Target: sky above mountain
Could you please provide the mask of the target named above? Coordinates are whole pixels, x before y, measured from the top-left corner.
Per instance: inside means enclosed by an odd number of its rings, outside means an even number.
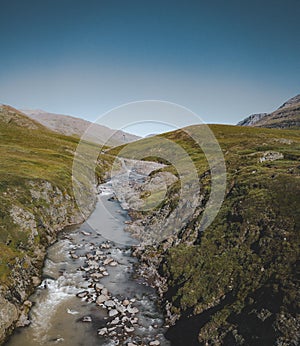
[[[207,123],[236,123],[250,113],[271,112],[289,98],[299,93],[300,59],[300,0],[251,0],[174,1],[88,0],[84,1],[72,0],[14,0],[8,1],[0,0],[0,103],[10,104],[19,108],[40,108],[52,112],[69,114],[93,120],[103,113],[124,103],[146,99],[158,99],[177,103],[193,110]]]

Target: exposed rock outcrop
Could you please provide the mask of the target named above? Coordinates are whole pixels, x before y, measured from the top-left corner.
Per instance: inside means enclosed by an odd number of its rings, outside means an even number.
[[[251,115],[245,119],[239,122],[237,125],[242,126],[251,126],[260,127],[273,128],[300,129],[300,95],[297,95],[286,102],[276,110],[270,114],[264,113]]]
[[[30,191],[31,197],[31,205],[12,204],[10,211],[11,220],[15,227],[15,232],[18,232],[24,240],[20,245],[23,251],[20,253],[20,257],[16,257],[13,263],[7,263],[10,269],[6,283],[0,286],[0,345],[12,331],[15,326],[27,325],[28,322],[26,318],[29,308],[27,299],[34,289],[40,282],[41,271],[47,247],[55,241],[59,231],[69,225],[81,223],[83,221],[83,217],[81,213],[77,208],[74,198],[65,191],[61,190],[47,181],[40,180],[38,181],[28,181],[27,185]],[[93,200],[89,207],[91,212],[96,199]]]
[[[252,126],[268,114],[269,113],[259,113],[257,114],[253,114],[247,117],[243,120],[238,123],[237,125],[240,126]]]

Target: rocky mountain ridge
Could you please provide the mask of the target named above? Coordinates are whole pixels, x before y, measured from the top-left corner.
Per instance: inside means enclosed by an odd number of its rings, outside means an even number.
[[[240,126],[252,126],[268,114],[269,113],[259,113],[257,114],[253,114],[247,117],[241,121],[236,125]]]
[[[81,137],[88,128],[89,130],[89,135],[88,139],[93,142],[110,146],[115,146],[134,141],[139,139],[140,137],[134,135],[123,131],[111,129],[103,125],[91,122],[80,118],[67,115],[58,114],[46,112],[42,110],[22,110],[22,112],[31,118],[40,123],[46,127],[54,131],[64,134],[64,135]]]
[[[238,123],[237,125],[242,126],[250,126],[272,128],[283,128],[300,129],[300,94],[292,98],[287,101],[275,111],[269,114],[265,113],[251,115]]]

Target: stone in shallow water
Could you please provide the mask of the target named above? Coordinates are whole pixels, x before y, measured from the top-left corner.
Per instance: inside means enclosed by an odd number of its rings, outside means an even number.
[[[80,232],[85,236],[90,236],[91,234],[91,233],[84,231]]]
[[[105,327],[106,328],[102,328],[98,330],[98,335],[101,335],[102,336],[108,333],[108,329]]]
[[[97,297],[96,302],[96,304],[100,305],[101,304],[108,300],[110,298],[106,295],[102,294],[101,295]]]
[[[122,304],[125,306],[128,306],[130,303],[130,301],[126,299],[125,299]]]
[[[110,307],[114,307],[115,305],[114,301],[110,300],[107,300],[104,304],[106,305],[104,306]]]
[[[103,263],[105,265],[107,265],[114,261],[113,258],[106,258]]]
[[[111,261],[109,265],[113,267],[117,266],[119,264],[115,261],[112,261],[112,263]]]
[[[137,324],[138,323],[138,319],[139,318],[135,317],[131,319],[130,318],[130,322],[133,324]]]
[[[100,273],[95,273],[91,274],[91,276],[92,278],[97,280],[103,277],[104,276]]]
[[[99,283],[96,283],[95,285],[95,289],[98,293],[99,292],[105,287],[101,284]]]
[[[82,318],[82,322],[92,322],[92,320],[91,316],[85,316]]]
[[[101,294],[106,295],[108,295],[108,291],[107,288],[102,288],[101,293]]]
[[[113,320],[112,319],[111,324],[114,325],[118,324],[120,321],[119,317],[118,316]]]
[[[115,309],[113,309],[109,311],[109,317],[112,317],[118,315],[119,312]]]
[[[139,311],[136,307],[132,307],[128,306],[127,309],[127,311],[131,314],[135,314],[139,312]]]
[[[124,314],[126,312],[126,308],[122,305],[119,305],[115,308],[122,314]]]
[[[76,294],[77,297],[82,298],[86,297],[87,296],[89,292],[87,291],[82,291],[84,292],[80,292]]]
[[[124,328],[127,333],[131,333],[134,332],[134,327],[130,327],[124,326]]]
[[[159,346],[160,344],[161,343],[157,340],[153,341],[152,341],[148,344],[151,346]]]

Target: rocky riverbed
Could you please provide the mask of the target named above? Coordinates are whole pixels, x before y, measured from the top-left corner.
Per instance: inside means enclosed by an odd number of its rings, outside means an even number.
[[[26,345],[30,346],[59,344],[72,346],[81,345],[170,345],[164,337],[165,329],[163,316],[158,306],[158,297],[156,291],[147,285],[146,281],[138,273],[138,260],[132,256],[132,250],[137,248],[137,241],[124,231],[125,225],[131,223],[127,214],[116,201],[114,188],[116,180],[99,186],[100,193],[96,207],[88,221],[77,227],[65,231],[60,234],[58,242],[49,248],[43,274],[43,281],[31,298],[28,303],[33,304],[26,327],[17,329],[6,345],[10,346]],[[132,178],[142,180],[154,169],[158,169],[162,165],[152,164],[141,165],[133,174]],[[118,179],[126,179],[122,174],[128,174],[127,169],[121,173]]]

